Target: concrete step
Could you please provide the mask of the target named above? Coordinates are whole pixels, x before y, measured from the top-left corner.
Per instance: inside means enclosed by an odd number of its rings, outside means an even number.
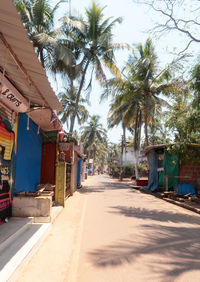
[[[8,246],[27,229],[28,229],[33,220],[32,218],[24,218],[12,217],[8,219],[8,223],[4,223],[4,224],[0,226],[0,254],[2,253],[4,249]]]
[[[36,223],[32,223],[34,219],[30,218],[10,218],[8,223],[3,224],[0,228],[0,282],[8,281],[9,279],[14,273],[22,263],[34,250],[45,237],[50,229],[51,224],[49,223],[42,224]]]

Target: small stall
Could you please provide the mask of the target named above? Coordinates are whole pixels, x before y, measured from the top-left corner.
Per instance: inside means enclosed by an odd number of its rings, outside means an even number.
[[[144,149],[144,151],[147,157],[148,163],[149,172],[148,179],[148,185],[145,187],[149,190],[154,191],[160,190],[162,191],[167,189],[168,190],[172,190],[176,189],[178,185],[179,165],[179,160],[177,155],[171,154],[166,150],[166,145],[162,144],[161,145],[157,145],[149,146]]]
[[[40,183],[41,157],[42,147],[42,135],[48,125],[48,130],[55,130],[55,111],[63,111],[62,106],[52,89],[48,80],[44,69],[39,61],[32,42],[30,40],[21,19],[12,0],[1,1],[0,18],[0,223],[6,220],[11,214],[11,204],[13,204],[12,215],[16,215],[14,209],[16,205],[15,197],[12,202],[12,197],[20,193],[34,192],[38,183]],[[21,214],[26,217],[25,207],[21,201],[18,207]],[[33,199],[30,199],[27,208],[27,212],[33,204]]]
[[[12,188],[13,166],[15,155],[14,157],[13,151],[15,135],[13,131],[10,123],[9,120],[4,118],[0,117],[0,224],[1,224],[11,216],[12,206],[12,198],[11,194]]]
[[[200,188],[200,144],[188,144],[187,147],[188,158],[186,161],[180,160],[180,156],[177,154],[173,154],[167,149],[167,145],[162,144],[158,145],[150,146],[146,147],[144,151],[147,156],[148,160],[149,174],[149,181],[148,186],[145,187],[149,190],[154,191],[160,190],[161,191],[175,191],[181,194],[190,194],[195,195],[199,194]],[[195,160],[191,157],[195,155]]]

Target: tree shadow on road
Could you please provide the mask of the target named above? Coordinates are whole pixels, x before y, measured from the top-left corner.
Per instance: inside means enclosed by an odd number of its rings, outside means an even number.
[[[127,217],[133,217],[148,220],[152,220],[162,222],[169,222],[179,223],[183,222],[184,223],[195,224],[199,224],[200,226],[200,217],[195,215],[191,215],[184,213],[173,212],[160,210],[155,210],[144,208],[121,206],[113,206],[109,208],[111,209],[110,213],[114,213],[121,214]]]
[[[88,186],[82,187],[83,188],[77,190],[78,192],[83,193],[95,193],[104,192],[110,190],[119,190],[123,189],[124,190],[130,189],[127,185],[127,184],[120,183],[104,182],[100,182],[100,184],[92,186]]]
[[[117,182],[101,182],[103,186],[104,186],[106,190],[121,190],[119,189],[127,190],[131,190],[131,189],[128,185],[127,183]]]
[[[143,230],[142,234],[138,235],[133,234],[128,238],[122,239],[113,244],[106,246],[102,246],[98,249],[93,250],[89,254],[89,260],[97,267],[115,267],[120,265],[132,263],[136,262],[140,263],[141,258],[141,263],[142,275],[148,273],[152,275],[156,275],[160,277],[159,281],[172,281],[180,275],[188,271],[200,269],[200,231],[199,227],[183,227],[161,226],[156,224],[151,226],[147,225],[142,226]],[[148,281],[154,281],[153,279]]]
[[[79,189],[76,191],[82,194],[93,193],[103,193],[104,191],[101,186],[89,187],[85,186],[87,187],[84,187],[80,189]]]

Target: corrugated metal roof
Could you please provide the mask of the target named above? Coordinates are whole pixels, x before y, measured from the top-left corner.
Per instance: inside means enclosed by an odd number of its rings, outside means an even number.
[[[167,145],[168,144],[159,144],[155,145],[151,145],[144,148],[144,153],[147,153],[152,150],[157,149],[165,148]]]
[[[29,38],[26,30],[22,22],[20,14],[17,11],[14,5],[12,0],[1,0],[0,9],[0,31],[7,42],[18,59],[22,64],[22,66],[26,71],[28,75],[32,80],[33,84],[28,81],[26,77],[14,60],[10,53],[6,47],[0,39],[0,65],[2,69],[5,68],[5,72],[6,76],[23,96],[29,101],[33,104],[35,104],[46,107],[50,107],[51,109],[56,110],[63,111],[62,106],[54,92],[51,87],[47,77],[45,71],[37,57],[37,55]]]

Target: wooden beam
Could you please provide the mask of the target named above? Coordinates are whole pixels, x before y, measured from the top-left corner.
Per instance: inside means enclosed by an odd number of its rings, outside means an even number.
[[[44,103],[50,107],[49,104],[40,91],[33,80],[32,79],[17,56],[14,52],[9,44],[2,33],[0,31],[0,38],[4,45],[8,50],[10,55],[13,59],[15,63],[19,68],[25,77],[27,81],[31,84],[42,99]]]

